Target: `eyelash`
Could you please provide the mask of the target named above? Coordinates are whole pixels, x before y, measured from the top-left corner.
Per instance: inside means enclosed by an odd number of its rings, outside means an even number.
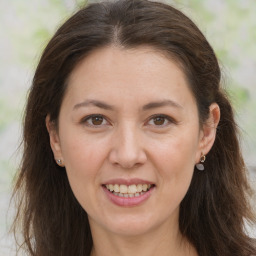
[[[161,114],[156,114],[152,116],[145,122],[147,123],[151,126],[156,126],[154,127],[162,128],[167,126],[171,124],[177,124],[177,123],[174,119],[169,116]],[[96,128],[100,128],[103,126],[110,124],[110,123],[104,115],[98,114],[92,114],[94,115],[89,115],[82,119],[81,122],[83,124],[87,124],[85,125],[91,127]],[[93,120],[91,119],[95,117],[102,118],[104,123],[104,121],[108,123],[109,124],[101,124],[97,125],[90,123],[89,124],[89,120]],[[164,124],[162,125],[149,124],[151,120],[152,121],[154,122],[154,119],[158,118],[163,118],[164,120]],[[167,120],[167,124],[166,122]]]
[[[154,123],[154,119],[159,118],[163,118],[165,123],[166,121],[168,122],[162,125],[158,125],[152,124],[152,126],[156,126],[156,127],[158,126],[160,128],[165,127],[171,124],[177,124],[177,122],[171,117],[166,115],[160,114],[156,114],[152,116],[147,120],[150,120],[146,122],[148,123],[152,120]]]
[[[102,124],[99,125],[90,124],[89,121],[90,120],[92,120],[92,118],[97,117],[102,118],[105,122],[109,123],[109,122],[106,117],[100,114],[92,114],[94,115],[89,115],[82,119],[81,122],[83,124],[85,124],[90,127],[99,128],[102,126]],[[104,125],[105,125],[104,123],[103,126]]]

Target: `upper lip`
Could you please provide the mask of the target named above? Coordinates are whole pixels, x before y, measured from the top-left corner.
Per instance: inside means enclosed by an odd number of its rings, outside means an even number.
[[[117,184],[121,185],[119,184],[128,185],[126,186],[131,185],[136,184],[134,185],[143,184],[151,184],[153,185],[154,183],[150,181],[142,179],[137,178],[127,179],[119,178],[117,179],[112,179],[107,181],[102,184],[104,185],[113,184]]]

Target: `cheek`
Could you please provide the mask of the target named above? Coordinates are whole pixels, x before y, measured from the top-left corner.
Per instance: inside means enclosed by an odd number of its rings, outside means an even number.
[[[195,162],[197,151],[197,141],[189,136],[182,136],[176,135],[178,136],[173,136],[166,139],[160,143],[157,142],[153,144],[151,148],[152,156],[157,162],[165,167],[165,169],[169,169],[169,173],[180,173],[183,171],[181,170],[192,169],[188,167],[193,167]]]
[[[74,133],[70,137],[68,133],[64,134],[61,145],[63,158],[65,163],[66,170],[71,187],[75,195],[80,202],[85,201],[86,194],[93,192],[99,182],[101,167],[106,156],[106,148],[102,142],[94,141],[89,140],[84,134]]]
[[[85,140],[72,138],[74,139],[70,140],[66,140],[63,144],[63,157],[65,161],[65,165],[68,178],[70,186],[76,198],[84,210],[89,214],[94,208],[94,196],[91,195],[97,195],[98,191],[101,188],[98,186],[99,182],[99,178],[101,175],[101,167],[104,157],[105,153],[103,149],[99,147],[96,143],[89,143]]]
[[[92,138],[86,134],[74,132],[69,135],[67,132],[63,138],[61,146],[63,157],[66,165],[72,167],[77,166],[77,167],[81,166],[85,172],[89,172],[96,168],[96,166],[100,164],[106,154],[106,142]]]
[[[175,194],[178,198],[184,196],[190,184],[192,178],[197,150],[197,140],[192,137],[194,136],[186,136],[185,134],[181,134],[184,136],[174,136],[170,137],[160,144],[156,143],[152,148],[152,152],[157,152],[157,154],[152,153],[152,157],[154,164],[158,171],[160,178],[160,182],[166,190],[166,193],[171,193]]]
[[[193,147],[190,147],[186,144],[181,143],[177,140],[167,147],[161,151],[159,151],[158,157],[159,158],[155,160],[158,161],[158,170],[160,178],[159,181],[159,186],[161,197],[164,198],[164,206],[167,213],[171,213],[178,209],[181,202],[185,196],[187,192],[191,182],[194,170],[194,160],[195,152]]]

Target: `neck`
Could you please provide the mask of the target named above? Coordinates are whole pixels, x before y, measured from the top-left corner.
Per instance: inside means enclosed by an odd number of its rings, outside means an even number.
[[[92,229],[93,243],[93,248],[91,256],[128,256],[132,255],[149,256],[161,255],[162,256],[168,256],[172,255],[179,256],[197,256],[196,250],[194,248],[180,233],[178,227],[174,229],[170,229],[166,223],[160,226],[153,230],[140,235],[134,236],[126,236],[107,232],[103,230],[99,233],[98,230]]]

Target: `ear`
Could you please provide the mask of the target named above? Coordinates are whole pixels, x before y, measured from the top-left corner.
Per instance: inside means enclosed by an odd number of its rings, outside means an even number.
[[[209,116],[205,123],[204,123],[202,128],[200,132],[200,137],[199,146],[197,154],[197,162],[201,161],[200,160],[201,154],[205,155],[209,152],[213,145],[216,137],[216,130],[219,123],[220,117],[220,109],[217,103],[214,103],[210,105],[209,110]]]
[[[45,120],[47,129],[49,134],[50,141],[50,145],[54,155],[54,157],[58,165],[59,165],[62,167],[64,167],[64,160],[62,154],[61,148],[60,141],[56,125],[53,121],[50,120],[50,115],[48,114]]]

